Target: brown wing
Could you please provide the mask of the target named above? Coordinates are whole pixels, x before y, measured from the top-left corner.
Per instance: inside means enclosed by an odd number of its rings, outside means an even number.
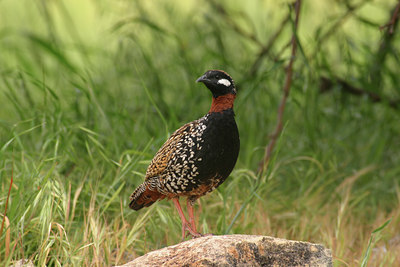
[[[146,172],[145,180],[158,176],[164,172],[167,166],[169,161],[174,154],[178,143],[183,139],[184,135],[189,133],[196,121],[184,125],[174,132],[158,151],[152,160]]]

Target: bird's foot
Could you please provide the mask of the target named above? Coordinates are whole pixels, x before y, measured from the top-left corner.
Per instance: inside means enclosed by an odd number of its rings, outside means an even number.
[[[207,233],[205,234],[201,234],[201,237],[212,236],[214,235],[211,233]]]
[[[200,233],[199,233],[191,228],[191,226],[187,223],[183,223],[182,226],[182,241],[184,241],[186,236],[190,235],[193,237],[191,238],[196,238],[204,236]]]
[[[211,233],[204,234],[198,233],[199,234],[195,236],[193,235],[192,234],[192,239],[199,238],[200,237],[213,236],[213,234]]]

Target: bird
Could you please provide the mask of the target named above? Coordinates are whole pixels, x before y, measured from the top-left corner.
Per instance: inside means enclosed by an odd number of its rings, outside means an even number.
[[[211,192],[224,182],[233,170],[238,157],[240,146],[240,140],[233,107],[237,92],[234,81],[229,74],[221,70],[208,70],[200,77],[196,81],[204,84],[211,92],[212,96],[211,107],[207,114],[200,118],[184,125],[175,131],[161,147],[155,155],[147,169],[144,182],[137,187],[130,197],[129,207],[136,211],[149,206],[159,200],[166,198],[173,201],[182,222],[182,241],[188,233],[193,238],[204,236],[196,230],[193,207],[197,199]],[[187,209],[189,221],[185,217],[179,201],[179,197],[187,197]]]

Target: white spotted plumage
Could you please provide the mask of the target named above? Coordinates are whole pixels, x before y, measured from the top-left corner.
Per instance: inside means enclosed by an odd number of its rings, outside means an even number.
[[[157,191],[163,194],[168,195],[172,193],[177,194],[185,192],[188,187],[193,188],[197,183],[195,178],[199,173],[195,162],[202,162],[202,157],[196,157],[199,151],[203,148],[202,144],[204,141],[202,136],[207,127],[208,114],[197,120],[183,126],[171,135],[170,139],[164,144],[169,150],[174,149],[170,158],[166,160],[162,173],[153,171],[158,168],[159,159],[158,159],[157,155],[150,165],[146,173],[146,180],[157,180],[158,182],[154,184]],[[159,151],[163,151],[162,147]]]

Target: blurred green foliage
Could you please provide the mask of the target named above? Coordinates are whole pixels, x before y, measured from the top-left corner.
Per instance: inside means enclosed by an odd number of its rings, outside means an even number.
[[[399,210],[400,114],[399,38],[397,32],[388,36],[388,28],[378,29],[390,21],[396,1],[303,1],[297,35],[298,47],[291,92],[285,111],[285,126],[268,172],[257,180],[256,171],[276,122],[277,107],[281,98],[286,66],[290,56],[289,44],[293,28],[291,1],[254,0],[248,1],[54,1],[2,0],[0,6],[0,212],[4,214],[8,200],[7,216],[10,222],[0,237],[0,260],[6,264],[22,258],[29,258],[37,265],[108,265],[126,262],[131,257],[178,241],[180,229],[179,220],[170,202],[163,201],[137,213],[128,209],[129,195],[143,179],[146,168],[153,155],[171,133],[182,124],[200,117],[209,109],[211,94],[194,80],[206,70],[217,68],[229,72],[237,83],[238,93],[235,110],[241,137],[240,159],[230,179],[215,192],[200,201],[200,224],[204,232],[259,234],[320,242],[333,249],[334,256],[352,266],[366,249],[370,232],[391,217],[386,241],[399,233],[400,215],[394,211]],[[394,262],[396,256],[389,254],[383,262]],[[12,177],[13,181],[10,197],[6,196]],[[350,243],[354,244],[354,252],[345,249]],[[329,85],[321,83],[321,77],[329,81]],[[356,95],[348,88],[361,90]],[[7,244],[7,231],[12,237]],[[256,197],[248,197],[253,191]]]

